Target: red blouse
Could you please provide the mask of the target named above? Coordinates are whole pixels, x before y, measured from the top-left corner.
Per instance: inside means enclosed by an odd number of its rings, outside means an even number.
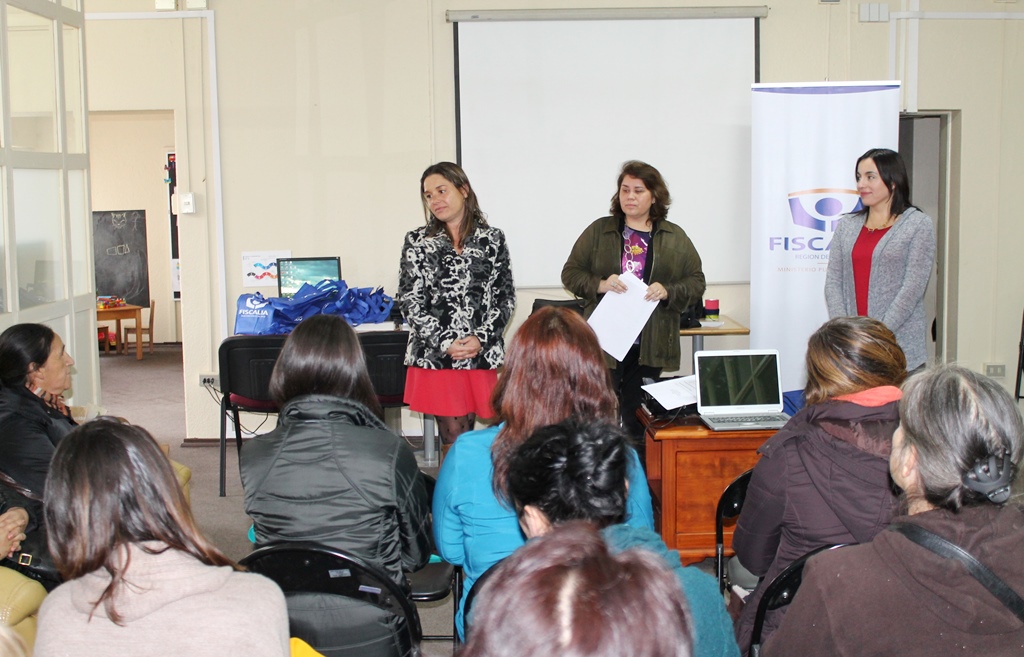
[[[891,227],[870,231],[863,226],[852,250],[852,260],[857,310],[859,316],[868,316],[868,298],[870,279],[870,275],[873,253],[878,243]]]

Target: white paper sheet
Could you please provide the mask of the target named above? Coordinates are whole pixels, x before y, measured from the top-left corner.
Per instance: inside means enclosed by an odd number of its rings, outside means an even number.
[[[634,343],[657,305],[657,301],[643,299],[648,286],[631,273],[625,272],[618,277],[627,287],[627,291],[623,293],[607,292],[592,314],[588,322],[597,335],[602,349],[617,360],[621,361]]]
[[[641,386],[641,388],[651,394],[667,411],[697,402],[696,379],[695,374]]]

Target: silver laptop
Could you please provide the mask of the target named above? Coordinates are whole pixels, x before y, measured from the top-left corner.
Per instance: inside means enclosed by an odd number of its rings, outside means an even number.
[[[778,350],[725,350],[721,351],[699,351],[694,353],[698,412],[703,422],[713,431],[780,429],[790,418],[782,412],[783,404]]]

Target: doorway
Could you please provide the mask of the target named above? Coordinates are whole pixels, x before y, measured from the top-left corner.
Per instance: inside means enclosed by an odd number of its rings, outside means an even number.
[[[153,339],[155,343],[181,343],[180,312],[173,291],[172,235],[167,217],[168,205],[167,153],[175,151],[174,113],[170,110],[149,111],[94,111],[89,113],[89,125],[92,172],[91,188],[93,209],[99,211],[144,210],[147,218],[146,236],[150,295],[162,311],[156,314]]]
[[[929,327],[929,362],[946,363],[956,361],[958,266],[958,215],[955,199],[959,198],[957,179],[951,172],[958,170],[958,134],[956,128],[957,111],[901,113],[899,131],[899,151],[907,166],[913,204],[933,219],[936,237],[936,271],[929,283],[925,299]]]

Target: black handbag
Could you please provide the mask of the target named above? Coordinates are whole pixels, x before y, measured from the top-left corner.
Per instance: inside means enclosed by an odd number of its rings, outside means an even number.
[[[45,528],[41,526],[36,530],[29,533],[21,545],[21,550],[10,557],[5,557],[0,565],[17,571],[41,583],[48,592],[60,585],[63,581],[48,550]]]
[[[26,539],[21,543],[20,550],[9,557],[4,557],[0,565],[17,571],[41,583],[48,592],[63,582],[48,550],[45,527],[42,522],[42,504],[38,497],[15,481],[7,473],[0,472],[0,486],[7,490],[4,494],[4,504],[11,507],[23,506],[37,517],[38,528],[26,534]]]
[[[699,300],[696,303],[688,307],[681,313],[680,320],[680,329],[701,328],[700,319],[705,316],[703,302]]]

